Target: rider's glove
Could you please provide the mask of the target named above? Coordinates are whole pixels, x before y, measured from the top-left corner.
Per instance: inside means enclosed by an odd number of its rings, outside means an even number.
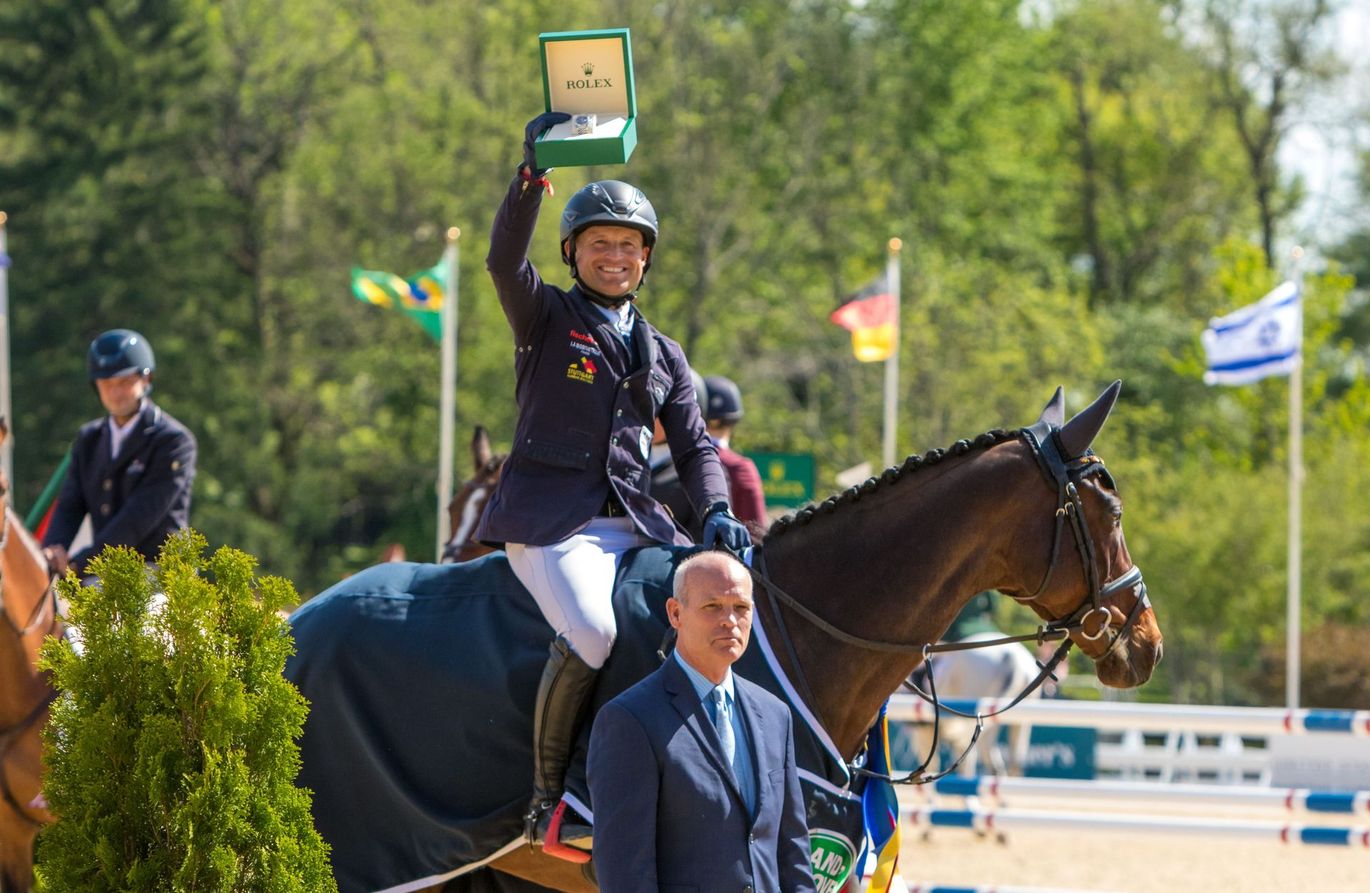
[[[751,538],[744,524],[730,512],[726,502],[716,502],[708,509],[703,526],[702,543],[706,548],[714,548],[721,544],[736,553],[751,545]]]
[[[535,143],[540,135],[554,126],[569,120],[571,115],[564,112],[545,112],[528,122],[525,131],[525,138],[523,146],[524,161],[523,165],[529,172],[533,179],[540,179],[546,174],[548,169],[539,168],[536,160]]]

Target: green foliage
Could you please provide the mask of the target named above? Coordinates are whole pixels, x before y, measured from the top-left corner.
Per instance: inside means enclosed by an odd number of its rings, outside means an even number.
[[[52,640],[44,647],[43,660],[61,694],[45,732],[45,794],[60,820],[42,833],[39,843],[41,881],[46,893],[146,893],[150,891],[271,891],[335,891],[325,844],[313,828],[308,793],[293,784],[300,763],[297,744],[308,705],[281,673],[294,645],[279,610],[296,602],[293,586],[283,578],[254,576],[255,559],[227,547],[204,559],[205,538],[188,530],[167,541],[154,572],[129,548],[107,548],[89,567],[100,585],[84,587],[72,575],[59,584],[85,645],[79,654],[67,641]]]
[[[1301,645],[1301,704],[1308,707],[1338,709],[1370,709],[1370,628],[1363,624],[1352,625],[1329,622],[1304,632]],[[1279,703],[1284,696],[1286,642],[1281,640],[1267,646],[1261,653],[1261,674],[1256,680],[1261,697],[1268,703]]]
[[[882,272],[889,237],[903,239],[899,451],[921,451],[993,428],[1029,422],[1058,383],[1079,408],[1115,376],[1126,381],[1121,403],[1098,445],[1123,484],[1133,553],[1146,570],[1170,643],[1156,688],[1189,698],[1258,699],[1256,649],[1281,635],[1287,384],[1281,378],[1246,388],[1206,388],[1198,337],[1206,318],[1256,300],[1286,273],[1268,252],[1299,192],[1276,151],[1286,125],[1334,68],[1324,54],[1328,7],[1319,0],[1168,2],[1164,0],[753,0],[742,2],[568,0],[326,3],[321,0],[38,0],[0,6],[0,203],[10,215],[17,497],[34,499],[82,421],[100,412],[80,369],[88,339],[116,324],[142,328],[159,353],[158,400],[196,432],[201,448],[192,519],[212,543],[236,542],[311,593],[371,562],[391,540],[426,558],[433,544],[439,352],[410,320],[354,301],[347,288],[351,265],[407,273],[436,263],[448,225],[461,226],[458,436],[483,423],[502,447],[514,431],[512,340],[483,264],[490,220],[517,163],[523,124],[541,109],[537,32],[623,25],[632,29],[641,145],[626,167],[557,170],[529,256],[548,280],[566,284],[554,222],[568,196],[589,179],[617,177],[642,185],[662,216],[661,242],[639,305],[708,374],[728,374],[742,384],[749,412],[734,438],[737,448],[813,451],[823,494],[837,471],[880,455],[881,367],[852,361],[847,333],[825,320],[837,302]],[[1370,498],[1360,480],[1370,310],[1334,275],[1308,279],[1306,591],[1310,623],[1327,610],[1348,622],[1367,619],[1354,580]],[[1337,255],[1363,279],[1363,240],[1353,233]],[[1282,33],[1310,38],[1282,49]]]

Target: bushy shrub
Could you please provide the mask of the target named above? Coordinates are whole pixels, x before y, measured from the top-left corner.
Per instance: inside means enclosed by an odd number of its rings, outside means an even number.
[[[277,577],[254,578],[255,558],[225,547],[205,561],[206,540],[188,530],[168,540],[153,570],[130,548],[108,548],[89,566],[99,585],[82,587],[71,575],[60,585],[85,646],[82,654],[62,640],[45,645],[43,659],[61,693],[46,732],[46,796],[59,820],[39,836],[39,872],[44,893],[143,893],[191,891],[285,893],[336,891],[324,843],[312,826],[308,792],[293,786],[300,761],[297,744],[307,709],[305,699],[281,674],[294,643],[277,610],[297,602],[292,583]]]

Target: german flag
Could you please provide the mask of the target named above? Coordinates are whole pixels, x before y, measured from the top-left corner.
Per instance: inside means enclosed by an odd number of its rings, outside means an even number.
[[[893,353],[897,336],[898,310],[894,295],[883,275],[846,299],[829,317],[831,321],[852,332],[853,351],[856,359],[863,362],[887,361]]]

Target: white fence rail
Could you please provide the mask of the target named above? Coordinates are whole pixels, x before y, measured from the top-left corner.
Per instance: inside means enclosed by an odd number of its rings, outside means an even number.
[[[1026,810],[942,809],[915,805],[901,808],[901,819],[913,827],[959,828],[989,833],[1012,830],[1103,831],[1134,833],[1153,833],[1192,836],[1215,836],[1233,839],[1266,840],[1273,843],[1370,848],[1370,829],[1364,826],[1342,827],[1311,826],[1297,823],[1163,816],[1063,812],[1043,810]]]
[[[1370,711],[1231,707],[1080,701],[1048,699],[1024,701],[1000,716],[987,716],[1008,703],[1010,699],[981,699],[977,700],[945,700],[946,706],[964,713],[986,715],[986,725],[1022,723],[1063,726],[1091,727],[1101,730],[1168,730],[1260,736],[1293,735],[1300,734],[1370,736]],[[932,706],[917,696],[899,694],[891,697],[887,714],[891,721],[930,722],[933,717]]]
[[[1301,788],[1241,787],[1226,785],[981,776],[975,777],[947,776],[930,786],[935,795],[992,799],[1043,798],[1111,803],[1120,806],[1131,803],[1238,808],[1245,810],[1270,810],[1292,813],[1344,814],[1370,818],[1370,791],[1324,791]]]

